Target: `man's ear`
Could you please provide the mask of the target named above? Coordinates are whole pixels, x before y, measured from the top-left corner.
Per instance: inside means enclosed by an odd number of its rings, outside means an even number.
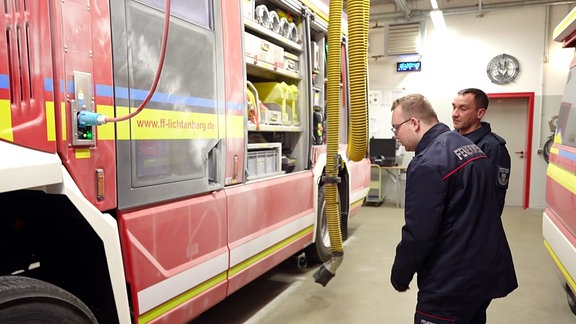
[[[420,120],[413,117],[410,122],[414,128],[414,129],[416,132],[419,131],[421,125],[420,124]]]
[[[477,117],[478,119],[482,119],[485,115],[487,111],[487,109],[483,108],[481,108],[477,110]]]

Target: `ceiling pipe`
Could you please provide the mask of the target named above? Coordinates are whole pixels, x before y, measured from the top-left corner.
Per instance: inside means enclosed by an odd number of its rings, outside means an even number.
[[[483,11],[482,13],[483,7],[482,9],[483,5],[483,4],[482,0],[479,0],[478,3],[478,15],[477,13],[476,17],[479,18],[483,17]]]
[[[546,7],[545,22],[545,29],[544,29],[546,34],[544,38],[544,55],[543,62],[545,63],[549,63],[550,47],[550,42],[553,38],[552,34],[552,30],[550,28],[550,24],[551,16],[550,7]]]
[[[518,1],[501,3],[489,5],[483,5],[482,10],[484,12],[500,9],[506,9],[522,7],[545,6],[552,5],[575,4],[576,1],[543,0],[531,0],[529,1]],[[459,7],[442,9],[444,15],[463,14],[468,14],[478,12],[478,6],[469,6],[467,7]],[[370,21],[397,20],[404,18],[404,13],[400,12],[392,12],[394,13],[371,14],[370,17]],[[431,10],[411,10],[411,19],[420,18],[428,16]]]
[[[408,19],[411,17],[412,13],[411,9],[408,6],[405,0],[394,0],[395,3],[397,7],[399,7],[402,11],[404,15],[404,18]]]

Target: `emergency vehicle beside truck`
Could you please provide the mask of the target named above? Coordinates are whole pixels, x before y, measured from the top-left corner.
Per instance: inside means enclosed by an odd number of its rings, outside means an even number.
[[[0,3],[2,31],[0,45],[0,322],[40,319],[45,323],[60,323],[64,318],[76,323],[183,323],[189,321],[281,262],[305,250],[315,260],[325,262],[331,257],[325,213],[323,172],[327,162],[322,128],[326,107],[326,54],[328,27],[328,5],[320,0],[221,0],[172,0],[169,11],[162,0],[84,0],[46,1],[7,0]],[[370,189],[370,160],[353,161],[347,156],[349,105],[346,37],[342,37],[340,132],[338,199],[342,234],[345,238],[347,220],[357,213]],[[118,121],[138,110],[138,114],[129,120]]]
[[[559,270],[567,297],[570,309],[576,316],[576,162],[576,55],[571,62],[567,81],[560,107],[553,144],[550,150],[546,180],[546,207],[543,214],[543,229],[544,244]],[[576,48],[576,7],[561,21],[554,31],[554,40],[561,42],[565,48]]]

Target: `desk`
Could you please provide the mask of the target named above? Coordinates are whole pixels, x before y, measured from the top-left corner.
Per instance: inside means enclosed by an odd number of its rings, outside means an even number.
[[[389,175],[390,179],[394,182],[394,186],[396,202],[396,207],[399,208],[401,204],[400,200],[401,196],[401,189],[400,185],[402,181],[402,174],[406,173],[406,168],[401,166],[382,166],[375,164],[371,164],[371,181],[370,190],[366,202],[371,203],[378,205],[382,204],[385,198],[383,187],[382,176],[384,172]]]

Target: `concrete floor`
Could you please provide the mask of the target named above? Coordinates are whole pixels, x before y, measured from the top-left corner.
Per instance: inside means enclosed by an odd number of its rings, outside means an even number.
[[[361,323],[408,324],[413,323],[413,315],[416,302],[416,288],[414,280],[411,285],[412,289],[404,293],[397,293],[388,282],[396,246],[400,238],[400,228],[404,224],[402,208],[396,208],[394,203],[388,202],[379,207],[365,206],[349,225],[350,237],[344,244],[344,262],[338,269],[334,278],[324,287],[314,282],[313,275],[317,267],[298,269],[288,262],[279,266],[234,294],[192,322],[196,323]],[[521,323],[526,324],[563,324],[576,323],[576,317],[570,312],[559,276],[551,258],[544,247],[541,232],[541,210],[532,209],[524,210],[518,207],[506,207],[503,217],[517,272],[520,287],[507,297],[494,300],[488,309],[488,323],[497,324]]]

